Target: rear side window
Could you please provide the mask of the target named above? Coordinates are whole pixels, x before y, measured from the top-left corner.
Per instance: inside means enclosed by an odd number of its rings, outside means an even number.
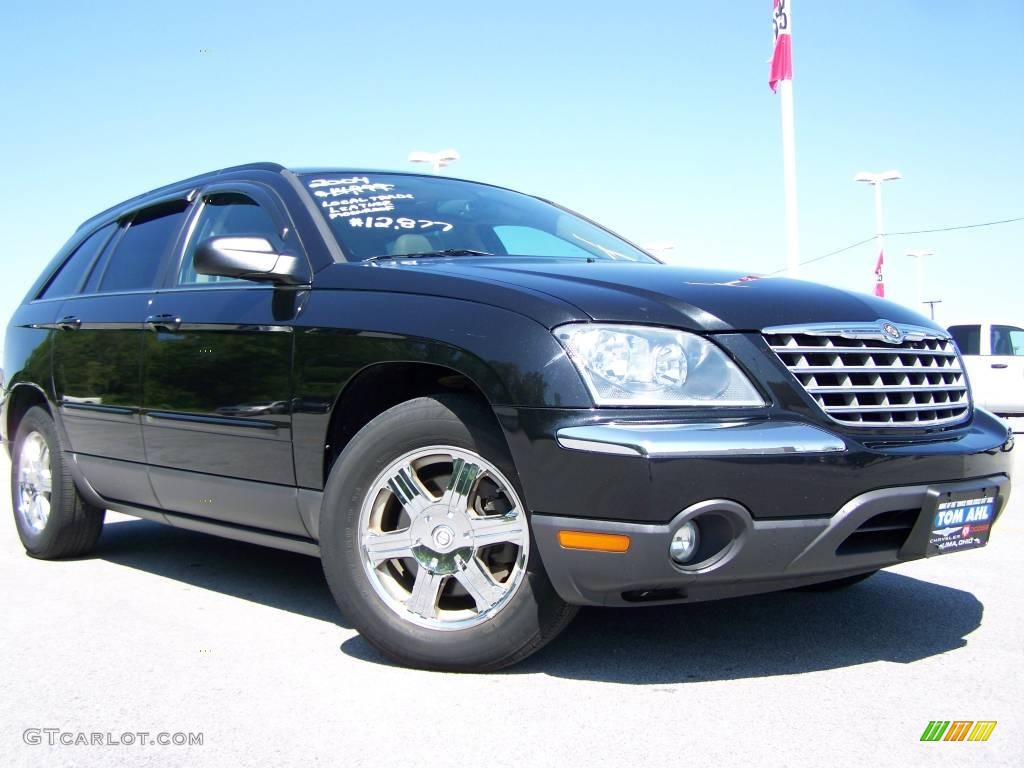
[[[147,289],[153,286],[162,260],[179,231],[185,217],[186,201],[177,201],[173,203],[142,210],[136,213],[118,242],[107,264],[99,290],[103,292]]]
[[[957,346],[962,354],[967,355],[980,355],[980,326],[976,325],[960,325],[958,326],[951,326],[949,330]]]
[[[108,240],[116,225],[110,224],[98,230],[81,243],[72,255],[63,265],[42,293],[40,298],[49,298],[69,296],[76,294],[99,253]]]

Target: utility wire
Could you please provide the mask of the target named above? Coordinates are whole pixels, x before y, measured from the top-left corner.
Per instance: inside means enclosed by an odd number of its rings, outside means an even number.
[[[886,233],[886,236],[908,235],[950,231],[977,228],[997,225],[1021,221],[1024,221],[1024,216],[1006,219],[973,224],[944,227],[912,231]]]
[[[917,230],[882,233],[884,237],[912,235],[970,229],[1024,221],[1024,216],[1001,220],[963,225]],[[800,265],[811,264],[842,253],[875,240],[877,235],[873,236],[828,253],[799,262]],[[786,272],[785,268],[767,274],[766,276],[772,276]]]
[[[875,240],[877,236],[873,236],[828,253],[799,262],[800,266],[804,265],[814,263],[839,254]],[[767,274],[767,277],[785,273],[788,268],[783,268]]]

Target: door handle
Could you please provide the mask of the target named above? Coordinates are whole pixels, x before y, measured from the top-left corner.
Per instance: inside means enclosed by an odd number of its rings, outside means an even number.
[[[181,324],[181,318],[173,314],[166,313],[148,316],[145,321],[150,330],[157,331],[164,330],[174,332],[178,330]]]
[[[1004,363],[992,363],[990,368],[997,369],[1004,369],[1008,368],[1008,364]]]
[[[81,321],[78,317],[69,315],[59,320],[57,324],[61,330],[78,330],[81,326]]]

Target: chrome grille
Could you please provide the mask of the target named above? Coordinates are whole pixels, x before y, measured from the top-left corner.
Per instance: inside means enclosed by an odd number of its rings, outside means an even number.
[[[950,424],[967,419],[971,407],[965,373],[953,341],[935,330],[880,321],[866,326],[840,325],[770,328],[764,331],[765,340],[783,363],[828,416],[844,425],[860,427],[925,427]]]

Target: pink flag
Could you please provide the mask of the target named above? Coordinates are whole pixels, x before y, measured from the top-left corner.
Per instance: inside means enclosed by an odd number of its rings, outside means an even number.
[[[774,44],[773,53],[770,63],[769,85],[774,93],[777,88],[778,82],[784,80],[792,80],[791,18],[791,0],[773,0],[773,14]]]
[[[874,290],[874,295],[881,297],[885,297],[885,289],[883,272],[884,260],[884,253],[880,250],[875,268],[876,282]]]

